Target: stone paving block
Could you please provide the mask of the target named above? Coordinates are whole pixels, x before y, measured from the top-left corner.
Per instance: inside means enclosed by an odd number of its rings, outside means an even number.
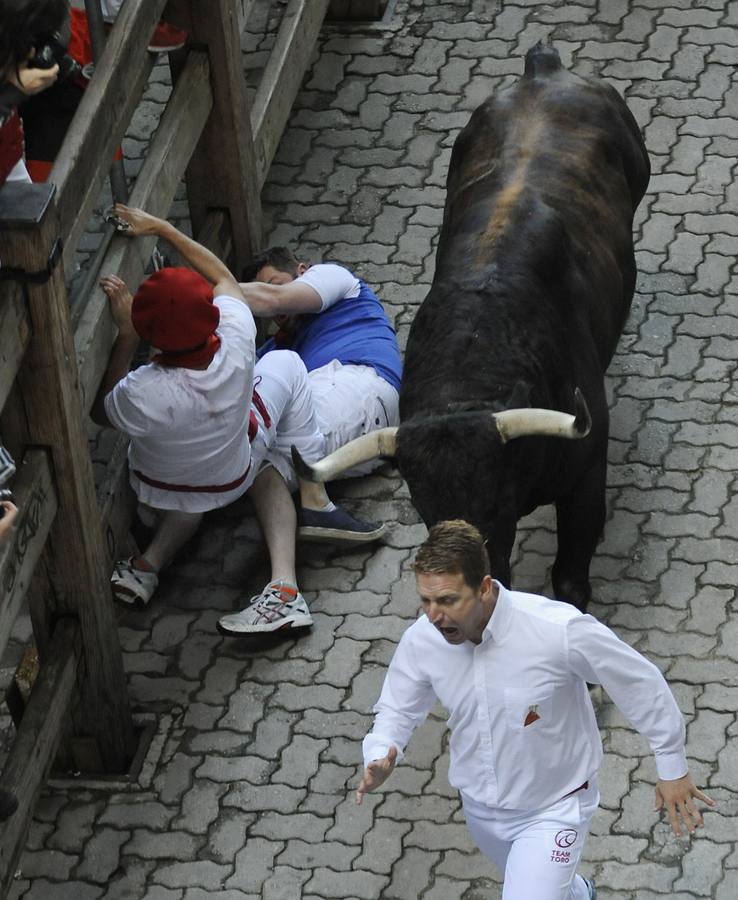
[[[100,806],[95,804],[83,804],[71,803],[60,812],[57,821],[57,826],[52,835],[48,838],[47,845],[50,849],[56,849],[71,853],[79,852],[80,848],[92,834],[94,821],[100,811]]]
[[[489,878],[494,872],[493,863],[478,852],[464,853],[450,848],[444,855],[442,860],[433,872],[435,876],[448,876],[452,878],[465,880],[483,878]]]
[[[363,853],[355,860],[354,867],[358,869],[364,869],[381,874],[389,874],[392,870],[393,866],[403,855],[403,839],[408,833],[412,826],[406,822],[393,822],[385,819],[365,835],[363,843]]]
[[[374,823],[374,813],[382,798],[377,794],[371,794],[365,796],[361,805],[357,805],[352,795],[347,796],[336,809],[333,825],[328,830],[325,834],[326,840],[337,840],[349,844],[360,844],[364,836]]]
[[[222,886],[230,873],[232,867],[218,864],[207,860],[196,860],[198,861],[180,862],[159,866],[151,875],[153,881],[166,887],[179,888],[199,887],[209,891],[217,890]]]
[[[108,825],[123,828],[145,827],[160,831],[166,829],[170,824],[175,810],[161,803],[151,800],[134,797],[130,800],[121,797],[117,802],[111,801],[108,806],[99,818],[97,824],[102,825]]]
[[[119,867],[121,846],[127,842],[130,836],[130,832],[122,831],[112,828],[104,828],[98,830],[86,844],[84,850],[81,862],[75,873],[77,877],[83,880],[106,884]]]
[[[280,766],[274,772],[271,778],[272,783],[285,783],[298,788],[304,786],[317,771],[319,765],[318,760],[321,753],[328,745],[327,740],[318,740],[305,735],[295,735],[291,742],[286,746],[282,753]]]
[[[389,880],[387,877],[364,871],[340,872],[335,872],[327,868],[318,868],[314,870],[313,876],[305,885],[305,891],[313,891],[326,898],[344,898],[348,895],[364,900],[373,900],[382,895],[382,890]]]
[[[289,813],[294,810],[306,794],[306,789],[297,789],[284,785],[258,785],[240,784],[232,788],[223,798],[222,803],[223,807],[236,807],[246,812],[253,811],[273,810],[283,813]],[[217,817],[217,812],[208,821],[205,830]]]
[[[629,867],[613,861],[608,861],[603,864],[599,878],[601,882],[616,890],[639,890],[650,889],[664,893],[670,894],[679,871],[669,867],[663,867],[652,863],[642,862],[636,867]]]
[[[355,759],[360,759],[360,749],[358,745],[371,727],[371,720],[369,716],[347,711],[327,712],[317,709],[309,709],[295,728],[296,732],[309,734],[314,737],[332,737],[341,736],[349,738],[354,742],[352,746]]]
[[[226,793],[226,787],[220,784],[196,781],[191,789],[183,796],[180,814],[170,824],[175,828],[183,828],[195,834],[205,834],[213,821],[217,819],[219,812],[219,799]]]
[[[274,686],[252,683],[246,680],[227,698],[222,698],[223,702],[228,698],[228,706],[227,711],[218,722],[218,726],[245,733],[253,730],[254,724],[262,718],[266,702],[274,694]]]
[[[423,896],[424,900],[461,900],[470,886],[470,882],[461,880],[453,880],[449,878],[439,877],[434,877],[433,882],[433,886]]]
[[[470,836],[465,824],[439,824],[422,821],[417,821],[412,824],[412,829],[405,839],[405,845],[409,847],[413,846],[429,850],[441,850],[452,849],[467,853],[471,852],[474,847],[474,843]]]
[[[280,853],[283,845],[278,842],[249,837],[245,847],[237,854],[235,862],[235,870],[232,876],[226,880],[223,886],[228,889],[236,888],[245,893],[259,891],[263,882],[273,874],[273,861],[276,855]]]
[[[139,857],[145,860],[165,859],[188,860],[195,856],[202,842],[200,838],[181,830],[169,830],[164,833],[159,833],[146,829],[135,829],[129,835],[130,839],[122,847],[122,851],[126,856]]]
[[[319,868],[325,866],[340,871],[351,871],[354,862],[361,852],[360,847],[348,845],[338,841],[310,842],[294,838],[288,840],[278,859],[280,866],[289,867],[302,870]],[[309,873],[304,873],[307,879]]]
[[[24,900],[48,900],[52,898],[56,900],[97,900],[103,895],[104,887],[87,884],[81,881],[73,881],[69,880],[62,883],[54,882],[41,878],[37,878],[29,889],[23,896]]]
[[[302,887],[309,877],[311,873],[298,871],[283,865],[274,866],[273,873],[264,883],[262,896],[263,900],[291,900],[302,895]]]
[[[19,870],[24,877],[35,879],[45,878],[68,881],[72,868],[77,864],[78,860],[76,855],[62,852],[57,850],[37,851],[26,851],[21,856]]]
[[[195,771],[195,776],[202,781],[208,781],[227,784],[243,781],[253,784],[267,784],[275,765],[270,761],[258,756],[248,756],[228,757],[209,755],[204,760],[199,768]]]
[[[266,838],[270,841],[285,841],[294,838],[301,838],[312,843],[318,843],[326,837],[326,831],[332,823],[330,819],[308,813],[294,813],[286,815],[273,812],[266,812],[257,819],[250,829],[251,834]]]

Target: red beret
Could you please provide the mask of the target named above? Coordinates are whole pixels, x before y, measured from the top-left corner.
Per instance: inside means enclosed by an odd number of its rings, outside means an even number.
[[[165,352],[180,352],[198,347],[217,329],[220,316],[219,309],[213,303],[213,290],[211,284],[203,277],[190,269],[181,267],[168,267],[155,272],[142,283],[133,299],[132,310],[132,323],[139,336],[153,346]]]

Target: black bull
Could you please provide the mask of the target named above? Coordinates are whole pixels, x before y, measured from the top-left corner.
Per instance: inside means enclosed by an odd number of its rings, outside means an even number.
[[[589,565],[604,524],[608,414],[603,374],[610,361],[629,310],[635,284],[632,218],[649,182],[650,166],[639,128],[621,97],[607,83],[566,72],[556,51],[537,45],[526,56],[525,71],[519,82],[480,105],[454,143],[433,283],[413,322],[408,339],[400,401],[401,427],[357,440],[374,442],[374,453],[394,454],[418,512],[428,526],[448,518],[463,518],[477,526],[487,540],[493,575],[509,585],[511,555],[518,519],[542,504],[556,503],[558,550],[552,573],[554,595],[584,609],[590,599]],[[365,448],[352,456],[349,445],[330,457],[312,469],[322,481],[369,454]],[[586,411],[575,407],[575,388],[580,388],[591,413],[591,428],[587,434]]]

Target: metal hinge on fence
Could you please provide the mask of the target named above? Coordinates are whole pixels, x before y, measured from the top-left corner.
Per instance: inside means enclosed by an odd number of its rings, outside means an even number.
[[[61,237],[57,237],[50,252],[45,269],[35,272],[28,272],[22,268],[16,267],[0,266],[0,281],[14,280],[26,284],[44,284],[50,279],[53,272],[60,260],[62,256],[63,243]]]

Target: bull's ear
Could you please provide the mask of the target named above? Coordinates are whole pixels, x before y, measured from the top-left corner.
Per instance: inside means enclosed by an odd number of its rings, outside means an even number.
[[[515,384],[510,397],[506,405],[506,409],[520,409],[530,407],[531,387],[529,383],[519,380]]]

